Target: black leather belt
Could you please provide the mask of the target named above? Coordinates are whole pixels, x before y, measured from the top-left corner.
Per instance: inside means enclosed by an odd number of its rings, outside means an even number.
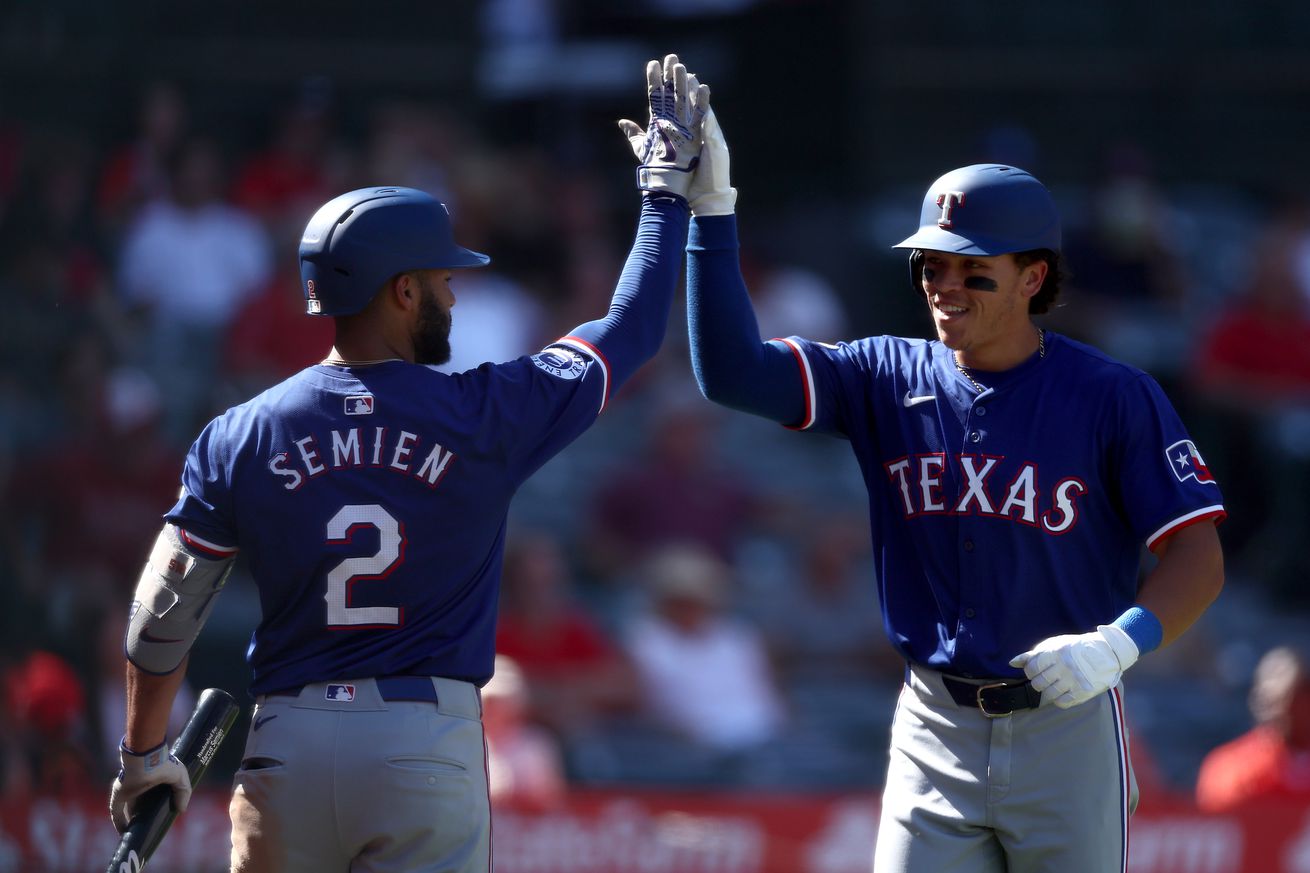
[[[403,675],[376,677],[374,680],[381,699],[388,702],[413,701],[438,703],[437,693],[431,678],[427,676]],[[286,696],[297,697],[305,686],[300,686],[271,692],[268,696]]]
[[[1032,687],[1028,680],[1001,680],[985,681],[981,683],[968,681],[945,674],[941,674],[944,685],[957,704],[969,707],[976,707],[987,717],[1004,717],[1017,711],[1037,708],[1040,704],[1041,694]]]

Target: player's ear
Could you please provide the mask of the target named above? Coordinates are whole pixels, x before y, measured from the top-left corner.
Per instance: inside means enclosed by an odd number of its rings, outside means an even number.
[[[1049,263],[1044,259],[1037,259],[1021,268],[1021,293],[1026,298],[1031,298],[1041,291],[1049,270]]]
[[[403,310],[416,309],[421,301],[421,289],[415,275],[407,272],[398,274],[388,281],[387,292],[391,300]]]

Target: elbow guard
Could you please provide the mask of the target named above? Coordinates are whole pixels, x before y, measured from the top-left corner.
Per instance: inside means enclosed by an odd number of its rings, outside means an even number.
[[[180,665],[196,639],[232,569],[235,557],[215,560],[198,556],[186,548],[177,527],[167,523],[157,539],[136,588],[125,639],[125,649],[128,660],[144,672],[160,675],[170,673]]]

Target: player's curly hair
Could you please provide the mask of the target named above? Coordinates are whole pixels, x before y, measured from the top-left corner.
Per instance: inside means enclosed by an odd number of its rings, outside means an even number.
[[[1013,254],[1020,269],[1043,259],[1048,265],[1047,275],[1040,290],[1029,301],[1029,314],[1042,314],[1049,311],[1059,294],[1061,282],[1064,277],[1059,253],[1048,249],[1036,249]]]

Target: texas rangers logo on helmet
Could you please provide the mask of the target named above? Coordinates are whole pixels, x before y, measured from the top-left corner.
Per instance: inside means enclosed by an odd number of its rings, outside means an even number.
[[[1191,440],[1180,440],[1167,448],[1165,453],[1176,478],[1181,482],[1191,478],[1200,483],[1217,484],[1199,452]]]
[[[952,212],[955,208],[964,205],[966,194],[960,191],[952,191],[939,194],[935,201],[942,211],[937,223],[940,228],[951,228],[953,224]]]

